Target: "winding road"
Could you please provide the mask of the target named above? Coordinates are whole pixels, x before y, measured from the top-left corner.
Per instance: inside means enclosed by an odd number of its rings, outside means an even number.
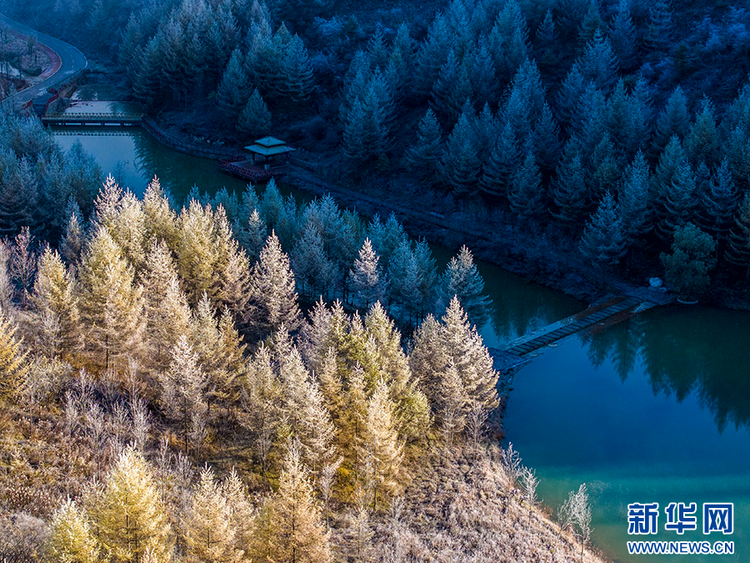
[[[53,65],[50,73],[43,73],[40,81],[34,81],[31,86],[17,93],[18,102],[23,105],[44,93],[49,88],[64,81],[80,70],[87,68],[88,62],[86,58],[78,49],[63,41],[37,31],[0,14],[0,25],[5,25],[10,29],[26,36],[35,36],[40,44],[51,57]]]

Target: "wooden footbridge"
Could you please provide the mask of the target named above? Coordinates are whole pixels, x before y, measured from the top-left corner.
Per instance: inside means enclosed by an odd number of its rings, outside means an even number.
[[[593,329],[610,325],[651,308],[671,302],[670,298],[664,294],[659,295],[654,294],[652,300],[637,296],[619,296],[589,307],[581,312],[522,336],[510,342],[502,348],[488,348],[495,361],[496,369],[504,371],[520,366],[530,361],[528,355],[566,337],[586,329]]]
[[[143,114],[117,113],[69,113],[51,114],[47,113],[42,118],[43,124],[53,126],[86,127],[94,126],[109,127],[115,126],[124,127],[136,127],[141,125],[143,118]]]

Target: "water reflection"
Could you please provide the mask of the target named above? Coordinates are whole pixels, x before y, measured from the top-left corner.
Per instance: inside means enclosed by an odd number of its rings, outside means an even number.
[[[745,349],[737,343],[750,341],[750,329],[747,313],[719,310],[706,307],[679,307],[675,306],[636,317],[613,327],[579,336],[586,346],[589,359],[597,368],[606,360],[610,359],[623,383],[636,367],[636,361],[641,355],[648,380],[655,395],[673,396],[680,403],[694,392],[702,407],[710,411],[720,433],[729,423],[738,428],[750,428],[750,388],[747,371]]]

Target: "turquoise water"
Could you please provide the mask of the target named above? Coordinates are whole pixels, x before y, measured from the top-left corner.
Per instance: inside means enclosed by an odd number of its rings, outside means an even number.
[[[586,481],[592,496],[594,545],[615,561],[750,561],[750,376],[744,351],[750,340],[750,314],[699,307],[675,307],[649,311],[635,318],[592,335],[570,337],[538,355],[516,375],[504,422],[508,438],[541,479],[538,496],[555,511],[571,491]],[[97,134],[56,132],[56,141],[66,149],[77,139],[96,158],[105,173],[112,172],[123,185],[140,194],[155,174],[169,187],[179,205],[194,183],[211,194],[221,187],[243,190],[245,183],[219,171],[214,161],[188,156],[166,148],[138,129]],[[735,503],[735,534],[726,537],[686,531],[683,537],[667,531],[646,539],[735,540],[736,556],[628,556],[627,548],[627,503],[660,502],[660,527],[664,522],[663,508],[671,502],[726,502]],[[557,292],[527,282],[496,267],[479,262],[493,306],[491,318],[481,330],[487,345],[499,346],[524,333],[582,310],[585,305]],[[433,246],[439,263],[445,263],[453,252]]]
[[[538,496],[552,508],[559,507],[570,491],[586,481],[591,492],[594,530],[591,537],[595,545],[616,561],[750,561],[750,389],[744,343],[750,341],[750,315],[698,307],[676,307],[652,311],[588,337],[572,337],[543,353],[516,375],[505,418],[507,437],[541,479]],[[664,530],[664,508],[671,502],[697,503],[699,513],[704,502],[734,502],[734,535],[702,534],[700,515],[697,532],[686,531],[683,536]],[[663,540],[734,540],[735,556],[662,555],[658,556],[628,555],[626,541],[636,539]],[[659,535],[646,537],[627,536],[627,504],[659,502]]]

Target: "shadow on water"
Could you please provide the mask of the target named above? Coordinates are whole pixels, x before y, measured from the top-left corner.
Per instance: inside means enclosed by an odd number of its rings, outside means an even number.
[[[706,307],[671,307],[643,317],[638,316],[600,332],[582,336],[588,350],[588,357],[594,366],[599,366],[606,360],[610,360],[623,383],[634,370],[640,353],[654,395],[662,394],[674,397],[678,403],[695,393],[703,408],[709,409],[720,433],[730,424],[739,429],[750,427],[750,393],[744,342],[750,342],[750,327],[747,313],[714,309]]]

